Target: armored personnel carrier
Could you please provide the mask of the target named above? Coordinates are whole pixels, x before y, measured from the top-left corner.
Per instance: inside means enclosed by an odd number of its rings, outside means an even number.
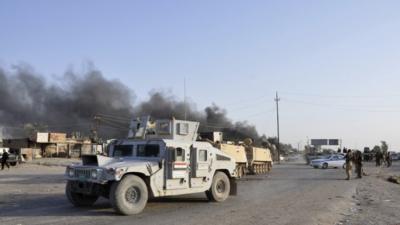
[[[272,169],[272,159],[270,149],[266,148],[253,147],[252,140],[248,138],[239,144],[234,144],[230,142],[223,142],[223,132],[205,132],[200,134],[203,139],[208,141],[223,152],[228,155],[235,159],[236,163],[236,170],[239,178],[244,176],[246,174],[264,174],[268,172]]]
[[[245,148],[248,162],[248,169],[249,173],[254,174],[264,174],[269,172],[272,168],[272,159],[270,150],[266,148],[253,147],[253,144],[251,139],[246,139],[243,144]]]
[[[82,164],[68,166],[65,173],[67,181],[66,192],[67,197],[74,206],[91,206],[101,196],[109,199],[112,206],[116,212],[125,215],[130,215],[139,213],[144,209],[148,199],[154,197],[173,196],[204,192],[210,201],[224,202],[230,195],[236,194],[236,180],[237,174],[235,169],[236,165],[235,159],[214,147],[210,143],[197,141],[198,122],[185,121],[172,119],[151,121],[149,117],[144,117],[132,121],[127,139],[115,141],[110,147],[109,157],[99,156],[82,156]]]

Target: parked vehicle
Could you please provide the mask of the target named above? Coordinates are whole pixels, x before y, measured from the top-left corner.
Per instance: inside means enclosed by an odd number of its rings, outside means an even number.
[[[0,148],[0,157],[1,159],[4,150],[6,150],[7,153],[8,151],[9,156],[7,162],[12,166],[16,166],[18,164],[19,160],[19,155],[12,151],[11,152],[9,148]]]
[[[320,168],[324,169],[331,168],[344,168],[345,166],[345,159],[343,155],[332,155],[328,157],[327,158],[317,159],[311,161],[310,165],[315,168]]]
[[[235,160],[207,142],[196,141],[199,123],[179,120],[159,120],[152,122],[147,117],[133,121],[130,128],[128,139],[119,140],[113,143],[110,147],[109,157],[99,156],[84,156],[82,165],[71,165],[67,167],[65,174],[67,180],[66,191],[67,198],[74,206],[89,206],[95,203],[100,196],[108,198],[115,211],[124,215],[130,215],[140,213],[146,205],[148,198],[154,197],[173,196],[205,192],[209,200],[218,202],[225,201],[229,195],[235,195],[237,174],[235,168]]]

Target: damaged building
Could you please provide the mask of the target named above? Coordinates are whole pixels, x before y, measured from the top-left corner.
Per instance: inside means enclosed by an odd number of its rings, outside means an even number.
[[[97,143],[93,143],[89,138],[78,137],[74,136],[68,137],[66,133],[38,132],[32,137],[28,138],[3,139],[3,146],[8,148],[14,152],[18,152],[25,160],[29,160],[37,158],[48,157],[80,158],[82,155],[97,154],[103,154],[103,146]]]

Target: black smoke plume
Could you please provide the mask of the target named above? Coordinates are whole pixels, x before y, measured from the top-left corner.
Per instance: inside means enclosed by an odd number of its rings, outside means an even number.
[[[62,77],[56,78],[56,82],[49,82],[27,65],[17,65],[10,71],[0,67],[0,125],[3,129],[3,135],[7,137],[25,137],[37,131],[65,132],[69,133],[76,132],[87,135],[95,135],[94,130],[102,139],[113,138],[122,138],[126,136],[130,118],[146,115],[150,115],[154,118],[169,118],[184,119],[186,109],[187,119],[201,122],[200,131],[224,131],[226,139],[237,141],[250,137],[257,141],[261,138],[254,126],[244,122],[235,122],[228,118],[225,110],[214,104],[201,111],[197,110],[195,104],[177,100],[173,95],[160,91],[151,91],[149,100],[138,103],[134,103],[135,97],[134,92],[117,80],[110,80],[105,78],[100,71],[93,69],[80,75],[68,70]]]

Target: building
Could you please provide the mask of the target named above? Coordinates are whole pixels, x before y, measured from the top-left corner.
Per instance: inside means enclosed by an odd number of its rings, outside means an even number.
[[[69,157],[78,158],[82,156],[82,155],[99,154],[103,153],[103,147],[101,144],[93,143],[89,138],[67,137],[67,133],[39,132],[31,138],[3,139],[3,143],[4,147],[8,147],[23,156],[27,159],[43,157],[62,157],[71,158]]]

